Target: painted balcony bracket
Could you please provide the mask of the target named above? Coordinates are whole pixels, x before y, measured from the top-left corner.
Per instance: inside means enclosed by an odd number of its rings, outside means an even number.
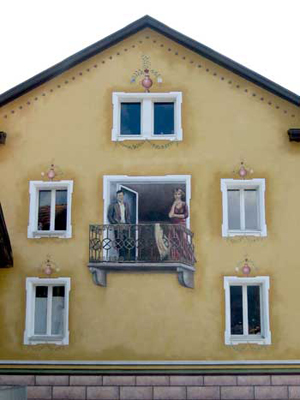
[[[89,249],[90,253],[88,266],[95,284],[103,287],[107,287],[107,273],[123,272],[136,273],[146,272],[149,273],[173,273],[177,274],[179,283],[184,287],[193,288],[194,286],[195,259],[192,241],[193,234],[185,226],[181,225],[158,223],[150,224],[134,224],[98,225],[91,225],[90,230]]]
[[[135,264],[123,263],[107,263],[99,265],[99,264],[90,263],[88,266],[90,271],[92,275],[93,282],[97,285],[104,287],[108,286],[107,285],[107,273],[110,272],[114,273],[117,272],[144,273],[148,272],[159,273],[177,273],[179,283],[183,286],[189,288],[194,288],[194,276],[195,268],[177,264],[176,263],[167,265],[152,263],[139,263]]]
[[[93,282],[97,285],[100,286],[106,287],[107,285],[107,273],[106,271],[101,269],[102,268],[90,267],[89,265],[89,269],[92,275]]]
[[[289,140],[292,141],[300,142],[300,127],[299,129],[293,128],[291,129],[289,129],[287,133],[288,133],[289,137]]]

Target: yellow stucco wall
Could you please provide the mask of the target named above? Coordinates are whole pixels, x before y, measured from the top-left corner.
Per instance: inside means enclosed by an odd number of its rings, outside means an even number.
[[[0,147],[0,196],[13,248],[15,265],[12,269],[0,270],[0,353],[2,359],[31,360],[49,359],[92,360],[181,360],[300,359],[299,280],[298,229],[300,224],[298,172],[300,164],[300,146],[288,141],[287,129],[300,126],[300,113],[297,107],[248,82],[152,31],[146,29],[0,109],[0,129],[8,133],[7,144]],[[175,275],[161,274],[109,274],[107,289],[94,285],[88,270],[88,227],[90,223],[103,223],[103,175],[143,175],[190,174],[192,178],[191,229],[195,235],[196,263],[195,290],[180,287]],[[132,150],[111,141],[112,115],[111,95],[113,91],[135,92],[143,90],[139,84],[129,84],[132,73],[140,66],[143,53],[150,57],[152,67],[161,73],[164,83],[153,85],[153,92],[183,91],[182,115],[184,139],[181,143],[162,150],[154,149],[147,143],[139,149]],[[270,321],[272,336],[272,346],[249,345],[232,347],[224,345],[224,299],[223,276],[236,274],[235,267],[246,255],[256,263],[255,275],[270,275]],[[25,277],[43,276],[39,268],[49,253],[61,270],[54,276],[71,277],[70,310],[70,346],[23,346],[25,320]],[[254,171],[253,178],[266,178],[266,215],[268,235],[265,239],[227,240],[221,237],[222,213],[220,179],[237,177],[232,173],[243,159]],[[62,179],[74,180],[72,212],[73,239],[27,239],[30,180],[39,180],[52,161],[63,170]]]

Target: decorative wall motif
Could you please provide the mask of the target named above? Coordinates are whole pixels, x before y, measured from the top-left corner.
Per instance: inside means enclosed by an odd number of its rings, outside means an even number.
[[[130,145],[120,141],[115,141],[116,145],[121,145],[121,146],[131,150],[136,150],[142,147],[145,143],[149,144],[152,148],[158,150],[162,150],[167,149],[171,147],[175,144],[178,146],[179,142],[174,140],[169,142],[165,144],[157,144],[153,143],[147,139],[144,140],[144,141],[134,144]]]
[[[254,262],[246,255],[245,255],[244,259],[238,262],[235,268],[235,271],[236,273],[244,275],[246,277],[252,274],[253,275],[257,275],[258,271],[258,268]]]
[[[51,276],[53,273],[61,271],[60,270],[56,263],[51,260],[51,255],[48,254],[46,257],[46,260],[42,262],[39,268],[39,271],[44,274],[48,276]]]
[[[239,176],[239,178],[244,179],[248,178],[249,180],[249,175],[253,174],[254,172],[254,170],[248,166],[246,165],[244,161],[241,161],[239,165],[231,172],[234,174],[240,175]]]
[[[132,83],[136,83],[136,82],[140,76],[144,78],[140,81],[140,82],[146,92],[150,92],[150,88],[151,88],[153,84],[153,80],[151,79],[150,74],[154,75],[156,78],[158,83],[162,84],[162,79],[161,74],[157,71],[153,69],[151,69],[151,64],[150,57],[146,55],[142,55],[142,69],[137,69],[133,74],[130,81]]]
[[[56,177],[60,175],[63,175],[63,173],[59,167],[53,163],[52,162],[49,168],[48,168],[46,172],[41,172],[41,176],[44,177],[48,178],[49,181],[51,181],[55,180]]]

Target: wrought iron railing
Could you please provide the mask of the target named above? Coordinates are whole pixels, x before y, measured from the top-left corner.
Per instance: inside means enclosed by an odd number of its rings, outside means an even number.
[[[89,238],[89,257],[90,263],[118,262],[143,263],[180,263],[188,265],[194,265],[195,261],[194,252],[194,247],[192,241],[193,237],[193,233],[183,225],[178,224],[152,223],[150,224],[122,224],[90,225]]]

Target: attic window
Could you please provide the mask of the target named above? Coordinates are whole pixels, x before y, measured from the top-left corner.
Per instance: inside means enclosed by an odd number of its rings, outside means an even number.
[[[182,92],[158,93],[123,93],[115,92],[112,99],[113,105],[113,120],[112,141],[133,140],[182,140],[181,113]]]

